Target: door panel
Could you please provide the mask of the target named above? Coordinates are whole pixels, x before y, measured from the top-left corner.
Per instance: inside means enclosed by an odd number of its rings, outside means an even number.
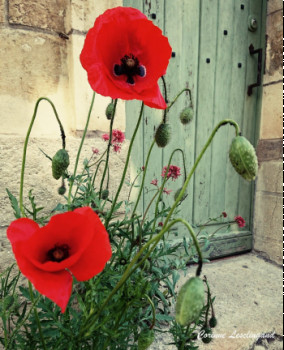
[[[189,172],[216,124],[223,119],[230,118],[238,122],[243,133],[254,145],[256,141],[255,136],[258,132],[258,116],[261,88],[254,89],[252,96],[247,96],[247,86],[255,82],[257,74],[257,55],[251,56],[248,49],[251,43],[257,48],[264,44],[263,27],[266,10],[266,0],[258,0],[242,1],[238,0],[160,0],[124,0],[124,5],[138,8],[150,18],[155,14],[154,24],[159,26],[168,38],[175,55],[171,60],[165,77],[169,101],[173,99],[183,87],[191,88],[194,111],[194,119],[189,125],[183,126],[179,120],[179,112],[189,104],[189,95],[183,94],[168,114],[168,121],[172,128],[172,140],[164,150],[155,146],[150,161],[150,169],[146,182],[144,194],[139,209],[142,213],[153,196],[151,180],[157,177],[160,185],[162,168],[166,165],[173,150],[177,148],[185,149],[186,171]],[[203,224],[210,218],[217,217],[225,210],[228,214],[228,219],[232,221],[237,214],[243,216],[248,224],[242,230],[235,225],[231,226],[229,232],[222,228],[214,237],[206,255],[212,257],[221,256],[251,249],[252,243],[252,222],[251,218],[254,186],[238,176],[233,169],[228,158],[228,151],[234,135],[234,129],[228,125],[220,129],[199,165],[188,188],[188,196],[181,206],[179,215],[195,225]],[[163,112],[146,107],[142,126],[135,144],[134,157],[132,157],[132,178],[136,175],[137,171],[144,163],[156,129],[162,120]],[[140,102],[131,101],[126,104],[127,135],[130,136],[137,120]],[[172,204],[174,191],[182,186],[183,179],[181,178],[165,186],[173,190],[172,194],[164,199],[167,204]],[[251,14],[259,21],[257,31],[248,31],[248,19]],[[177,152],[171,164],[179,165],[183,170],[181,153]],[[213,232],[224,224],[214,224],[206,228],[208,232]],[[177,235],[181,236],[186,232],[179,226]]]

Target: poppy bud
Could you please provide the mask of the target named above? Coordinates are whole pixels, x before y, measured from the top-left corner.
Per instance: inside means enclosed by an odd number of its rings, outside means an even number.
[[[254,147],[252,145],[245,137],[241,136],[236,136],[232,142],[229,153],[229,156],[231,163],[237,172],[245,179],[249,181],[254,180],[257,173],[258,167],[258,163],[257,158]]]
[[[207,326],[203,327],[201,331],[202,337],[202,342],[206,344],[210,343],[212,340],[212,331],[210,327],[205,327]]]
[[[184,108],[180,114],[180,119],[181,123],[185,125],[189,123],[193,118],[193,109],[191,107],[188,107]]]
[[[182,189],[183,188],[179,188],[175,193],[174,195],[174,199],[175,201],[178,197]],[[186,191],[185,191],[181,199],[179,200],[182,201],[187,197],[187,195]]]
[[[210,317],[209,324],[211,328],[212,328],[216,327],[217,323],[217,320],[215,316],[214,315],[211,319]]]
[[[113,103],[109,103],[106,109],[105,114],[108,120],[111,120],[114,112],[114,105]]]
[[[170,124],[162,123],[161,123],[158,128],[155,135],[155,140],[159,148],[160,147],[164,147],[169,143],[171,136],[171,129],[169,125]]]
[[[204,301],[205,295],[204,288],[202,280],[198,277],[192,277],[182,286],[179,292],[177,297],[176,308],[176,320],[181,326],[186,326],[193,322],[197,322],[199,318],[202,309],[204,305]]]
[[[66,191],[66,187],[64,185],[58,188],[58,194],[60,195],[64,195]]]
[[[102,199],[105,200],[108,198],[109,194],[109,190],[107,189],[106,189],[102,191],[101,196]]]
[[[147,329],[142,331],[141,331],[138,338],[138,350],[144,350],[148,349],[148,348],[153,342],[155,338],[154,335],[154,331],[152,330]]]
[[[52,159],[52,174],[55,179],[58,179],[63,175],[64,171],[68,168],[69,164],[69,156],[66,150],[64,149],[59,149],[61,150],[57,151],[55,155]]]

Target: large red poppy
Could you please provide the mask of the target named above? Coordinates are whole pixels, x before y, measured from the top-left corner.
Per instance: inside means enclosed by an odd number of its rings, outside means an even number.
[[[108,235],[97,214],[90,207],[84,207],[73,211],[53,216],[45,227],[40,227],[33,220],[26,218],[21,218],[12,222],[8,228],[7,235],[12,245],[13,251],[19,267],[21,271],[33,284],[36,289],[42,294],[54,301],[57,305],[61,307],[61,311],[64,312],[68,303],[72,290],[73,274],[79,282],[88,280],[103,270],[106,263],[111,257],[111,248]]]
[[[138,99],[143,101],[148,106],[156,108],[165,109],[166,105],[165,101],[161,93],[157,82],[160,77],[165,74],[172,51],[167,38],[163,36],[161,30],[157,27],[143,14],[138,10],[128,7],[117,7],[108,10],[96,19],[94,27],[89,30],[86,37],[84,46],[80,56],[81,63],[88,73],[88,80],[93,90],[104,96],[108,96],[114,99],[119,98],[126,100]]]

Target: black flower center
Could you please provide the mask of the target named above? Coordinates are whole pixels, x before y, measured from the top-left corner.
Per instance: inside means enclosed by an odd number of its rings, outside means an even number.
[[[50,261],[56,262],[60,262],[64,260],[69,257],[69,251],[70,249],[68,245],[58,245],[56,244],[54,248],[50,249],[47,253],[47,260]]]
[[[128,54],[130,55],[126,55],[120,60],[122,64],[115,64],[114,67],[114,73],[116,76],[125,75],[127,76],[126,82],[131,85],[135,85],[134,76],[136,76],[137,75],[141,77],[145,77],[146,75],[146,68],[142,65],[140,65],[138,58],[133,55],[134,54]]]

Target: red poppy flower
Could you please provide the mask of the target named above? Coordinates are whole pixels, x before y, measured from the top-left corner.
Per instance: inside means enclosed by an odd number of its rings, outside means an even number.
[[[138,10],[128,7],[117,7],[106,11],[96,19],[94,27],[89,30],[86,37],[83,49],[80,56],[81,64],[87,72],[89,82],[93,90],[104,96],[108,96],[114,99],[119,98],[126,100],[138,99],[143,101],[148,106],[156,108],[165,109],[166,105],[165,101],[161,94],[159,87],[157,83],[159,78],[165,74],[172,51],[167,38],[163,36],[161,30],[157,27],[143,14]]]
[[[57,305],[61,307],[61,311],[64,312],[68,303],[72,290],[73,274],[79,282],[88,280],[103,270],[106,263],[111,258],[111,247],[109,241],[108,234],[96,213],[90,207],[84,207],[73,211],[53,216],[45,227],[40,227],[33,220],[26,218],[21,218],[12,222],[8,228],[7,235],[12,245],[13,251],[19,267],[21,271],[33,284],[36,289],[42,294],[54,301]]]
[[[238,225],[240,228],[245,227],[245,222],[244,218],[240,216],[236,216],[234,220],[235,220],[235,221]]]

